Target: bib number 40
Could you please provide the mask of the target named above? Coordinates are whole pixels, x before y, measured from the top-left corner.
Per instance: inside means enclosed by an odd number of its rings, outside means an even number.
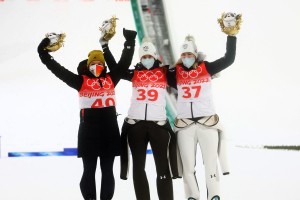
[[[100,108],[104,107],[115,106],[115,102],[114,98],[106,98],[103,103],[103,99],[96,99],[92,105],[91,107],[94,108]]]

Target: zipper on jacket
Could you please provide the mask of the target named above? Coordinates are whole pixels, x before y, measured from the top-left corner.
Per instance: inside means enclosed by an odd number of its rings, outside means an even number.
[[[147,120],[147,108],[148,104],[146,104],[145,111],[145,120]]]
[[[191,114],[192,118],[194,118],[193,113],[193,105],[192,107],[193,103],[194,102],[190,102],[191,104]]]
[[[81,122],[84,122],[84,109],[81,109]]]
[[[103,88],[102,82],[101,82],[100,78],[98,78],[98,82],[99,82],[101,88]]]

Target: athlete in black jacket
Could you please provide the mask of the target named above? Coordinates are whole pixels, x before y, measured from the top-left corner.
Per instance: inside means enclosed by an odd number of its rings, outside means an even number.
[[[131,104],[126,118],[122,126],[121,141],[122,146],[121,155],[121,179],[128,179],[129,157],[128,145],[132,153],[133,169],[133,179],[135,192],[137,200],[150,200],[150,195],[149,186],[145,169],[147,149],[148,143],[150,144],[155,162],[157,177],[157,190],[159,199],[164,200],[173,200],[173,195],[172,178],[178,178],[176,147],[176,138],[168,120],[166,114],[166,93],[167,81],[166,76],[167,66],[163,66],[157,57],[156,48],[151,42],[144,39],[139,50],[139,55],[141,62],[137,63],[134,69],[127,70],[124,74],[122,78],[132,82],[132,91]],[[114,58],[107,48],[103,48],[107,63],[115,63]]]
[[[78,69],[79,75],[75,74],[62,66],[57,62],[54,59],[45,48],[49,44],[50,40],[46,38],[42,40],[38,47],[38,51],[40,59],[53,74],[63,81],[69,86],[73,88],[79,92],[80,110],[80,122],[78,134],[78,157],[82,158],[84,170],[80,184],[80,189],[85,200],[96,200],[96,193],[95,174],[97,162],[97,158],[100,157],[100,164],[102,175],[100,199],[105,200],[112,199],[114,192],[114,186],[115,184],[113,172],[113,164],[115,156],[120,155],[120,135],[117,120],[117,115],[115,105],[114,88],[121,79],[121,73],[129,68],[134,52],[136,32],[134,31],[123,29],[123,34],[126,40],[120,61],[113,66],[110,66],[111,72],[106,72],[105,60],[101,51],[97,50],[91,51],[87,61],[81,62]]]

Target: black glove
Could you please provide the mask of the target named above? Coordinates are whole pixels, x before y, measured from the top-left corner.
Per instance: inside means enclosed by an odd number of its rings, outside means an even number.
[[[39,54],[43,54],[48,53],[48,50],[46,48],[49,44],[50,43],[50,39],[48,38],[44,38],[40,43],[37,50]]]
[[[123,30],[123,34],[126,40],[126,41],[130,41],[135,40],[137,33],[136,31],[132,30],[126,30],[124,27]]]
[[[37,49],[37,50],[39,54],[39,56],[42,62],[43,63],[45,64],[52,59],[51,55],[49,54],[47,49],[46,48],[49,44],[50,43],[50,39],[48,38],[44,38],[40,43]]]

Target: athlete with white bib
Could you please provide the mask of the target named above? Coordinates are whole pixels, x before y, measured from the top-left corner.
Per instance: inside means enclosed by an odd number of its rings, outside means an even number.
[[[140,62],[134,68],[125,72],[122,78],[132,82],[132,94],[130,107],[122,128],[121,139],[122,146],[121,157],[121,179],[128,179],[129,161],[129,147],[132,153],[133,169],[133,179],[135,192],[137,200],[150,200],[150,195],[149,186],[145,170],[145,166],[148,142],[150,143],[153,154],[156,167],[157,177],[157,189],[159,200],[173,200],[173,193],[172,178],[177,178],[178,174],[177,169],[176,146],[176,138],[174,133],[167,118],[166,111],[166,88],[168,84],[166,76],[167,67],[162,65],[158,58],[156,49],[152,42],[145,37],[139,49]],[[114,59],[108,57],[109,53],[105,53],[107,62],[109,62]]]
[[[102,174],[100,200],[112,200],[115,188],[115,183],[113,169],[114,157],[120,155],[120,136],[117,119],[115,96],[115,87],[121,79],[121,74],[128,69],[131,63],[134,51],[136,31],[127,30],[123,29],[123,34],[126,40],[124,44],[124,48],[119,62],[114,65],[109,65],[111,71],[107,73],[107,68],[105,65],[105,60],[102,51],[98,50],[91,51],[88,55],[88,59],[81,62],[78,68],[79,75],[68,70],[62,66],[51,56],[46,48],[50,44],[50,39],[46,38],[42,40],[38,47],[38,53],[43,64],[56,76],[78,92],[79,96],[80,116],[80,122],[78,134],[78,157],[82,157],[83,167],[83,174],[80,183],[80,187],[82,195],[85,200],[96,200],[96,186],[95,175],[98,156],[100,159],[100,165]]]
[[[222,157],[221,146],[221,142],[223,135],[221,134],[222,128],[219,122],[219,119],[214,107],[212,93],[212,76],[223,70],[232,64],[235,60],[236,48],[236,37],[233,35],[228,35],[227,40],[226,53],[223,57],[212,62],[198,60],[198,51],[193,36],[188,35],[180,48],[180,58],[173,68],[170,68],[168,72],[168,80],[171,86],[178,90],[177,105],[177,116],[175,122],[175,130],[177,134],[177,140],[181,161],[185,193],[188,200],[199,200],[200,195],[195,173],[197,144],[199,143],[205,168],[205,172],[208,200],[221,200],[220,195],[219,176],[217,164],[218,158]],[[226,168],[223,172],[224,175],[229,173]]]

